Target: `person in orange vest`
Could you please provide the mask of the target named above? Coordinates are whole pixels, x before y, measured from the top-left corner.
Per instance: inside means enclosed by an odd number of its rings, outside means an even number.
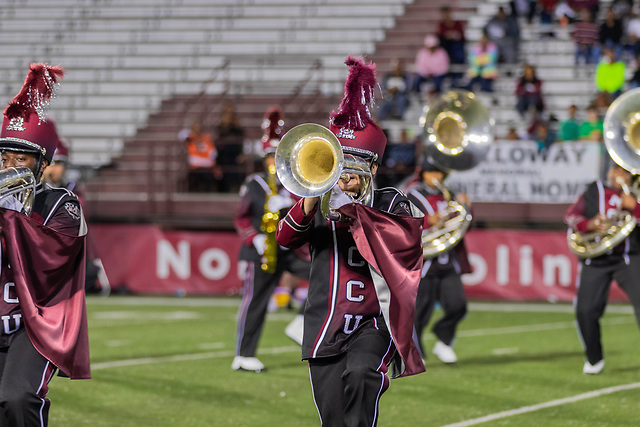
[[[189,134],[185,140],[187,147],[188,163],[189,167],[188,180],[188,192],[209,192],[213,191],[218,173],[216,165],[217,151],[213,141],[209,133],[202,133],[201,129],[201,125],[199,121],[194,121],[191,127]]]

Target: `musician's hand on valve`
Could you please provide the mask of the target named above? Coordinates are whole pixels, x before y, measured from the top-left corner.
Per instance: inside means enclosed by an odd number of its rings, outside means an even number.
[[[23,204],[12,195],[11,195],[1,199],[0,200],[0,208],[4,208],[10,210],[15,210],[13,211],[21,212],[23,207]]]
[[[264,234],[259,234],[254,237],[252,242],[254,247],[258,253],[261,257],[264,253],[267,245],[267,236]]]
[[[589,220],[587,224],[587,231],[605,231],[609,226],[608,222],[605,216],[600,213]]]
[[[636,199],[633,195],[624,193],[622,195],[622,199],[621,208],[630,212],[636,209],[637,201]]]
[[[352,199],[343,192],[337,184],[332,188],[330,197],[329,206],[330,210],[334,211],[345,205],[350,203],[354,203],[354,200]]]

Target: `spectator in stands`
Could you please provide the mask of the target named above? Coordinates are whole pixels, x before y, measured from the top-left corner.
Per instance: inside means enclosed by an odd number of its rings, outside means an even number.
[[[439,46],[438,38],[432,34],[428,34],[424,40],[424,47],[419,50],[416,56],[415,68],[417,73],[415,85],[415,91],[421,94],[421,85],[426,81],[431,81],[433,85],[432,93],[440,93],[442,88],[442,83],[449,70],[450,62],[449,56],[445,50]]]
[[[599,6],[599,0],[568,0],[568,4],[571,8],[579,13],[581,10],[585,10],[589,12],[591,16],[595,17],[598,16]]]
[[[515,16],[506,14],[503,7],[499,7],[497,13],[485,26],[484,31],[488,36],[498,47],[499,57],[500,61],[506,64],[513,64],[517,62],[518,50],[520,35],[519,25]]]
[[[497,68],[498,50],[495,44],[491,42],[487,35],[483,34],[479,42],[470,48],[468,60],[469,63],[468,76],[470,80],[466,90],[473,91],[476,84],[480,84],[481,90],[487,92],[493,92],[493,82],[497,77]]]
[[[612,102],[611,97],[607,92],[598,92],[595,97],[592,103],[594,104],[597,110],[598,118],[603,119],[608,109]]]
[[[560,123],[560,128],[559,141],[574,141],[580,138],[579,130],[580,126],[580,122],[576,119],[577,109],[577,105],[573,104],[568,107],[568,119]]]
[[[447,53],[450,59],[451,63],[458,64],[463,64],[465,61],[465,42],[466,42],[463,23],[457,20],[453,20],[452,15],[451,8],[446,6],[441,9],[441,19],[437,25],[437,35],[441,45]]]
[[[405,70],[404,64],[403,60],[396,58],[394,61],[393,71],[385,76],[382,83],[383,99],[381,107],[378,113],[378,120],[384,120],[391,118],[402,120],[407,109],[410,103],[409,95],[411,87],[411,77]]]
[[[602,141],[603,131],[603,122],[598,116],[598,111],[595,105],[591,104],[586,109],[586,120],[580,125],[579,130],[579,135],[580,139],[595,141]]]
[[[514,127],[509,127],[509,128],[506,135],[505,135],[504,139],[508,141],[517,141],[521,139],[517,132],[516,128]]]
[[[622,44],[623,30],[622,21],[616,17],[613,8],[609,7],[606,13],[606,18],[599,28],[599,40],[601,47],[611,49],[615,52],[615,59],[620,60],[622,56],[623,45]]]
[[[537,143],[538,149],[540,152],[548,150],[551,145],[556,142],[556,135],[550,127],[550,122],[543,120],[537,122],[535,129],[534,134],[532,139]]]
[[[616,59],[614,51],[615,50],[607,48],[604,52],[603,56],[596,69],[595,80],[596,86],[599,92],[605,92],[611,95],[611,99],[614,99],[618,97],[622,91],[625,81],[625,75],[626,71],[624,63]]]
[[[629,81],[628,83],[628,87],[629,89],[633,89],[639,87],[640,87],[640,63],[636,65],[636,68],[633,75]]]
[[[575,23],[574,28],[573,38],[575,45],[575,63],[576,67],[580,63],[580,58],[584,59],[585,64],[594,64],[598,62],[600,52],[598,43],[599,37],[597,25],[593,22],[589,10],[584,9],[580,11],[580,18],[579,22]]]
[[[554,12],[556,8],[557,4],[557,0],[538,0],[540,11],[540,15],[541,37],[555,37],[555,32],[552,25],[553,21]]]
[[[191,126],[190,131],[184,142],[186,143],[189,169],[188,176],[188,191],[193,192],[210,192],[214,190],[216,178],[221,178],[216,164],[217,151],[210,135],[201,131],[201,123],[198,121],[194,121]]]
[[[637,15],[637,16],[630,20],[627,27],[627,33],[629,44],[630,49],[633,53],[634,59],[640,55],[640,8]]]
[[[385,168],[386,180],[386,186],[396,187],[402,180],[413,174],[416,164],[416,146],[415,139],[411,137],[407,129],[402,129],[398,141],[388,145],[383,159]],[[378,179],[376,182],[380,188],[382,186]]]
[[[555,16],[561,26],[565,27],[569,24],[574,22],[577,16],[576,12],[569,6],[565,0],[560,0],[555,10]]]
[[[517,108],[522,118],[532,107],[538,112],[542,112],[544,108],[544,104],[542,96],[542,82],[536,75],[535,66],[526,63],[523,70],[523,74],[518,81],[516,86]]]
[[[240,185],[244,180],[247,161],[246,156],[243,152],[243,148],[245,131],[240,122],[235,107],[234,103],[229,103],[223,108],[217,130],[216,146],[218,150],[218,154],[217,163],[221,170],[222,176],[220,183],[220,191],[225,192],[238,193]]]

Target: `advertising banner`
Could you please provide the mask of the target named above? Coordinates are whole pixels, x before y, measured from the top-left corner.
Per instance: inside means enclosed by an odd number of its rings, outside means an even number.
[[[572,203],[584,191],[585,185],[599,178],[602,144],[594,142],[565,142],[553,144],[548,150],[540,151],[536,143],[528,141],[500,141],[491,145],[486,159],[473,169],[466,171],[453,171],[446,180],[447,187],[458,193],[465,192],[473,202],[530,203],[552,204],[559,203]]]
[[[241,288],[241,270],[237,258],[241,242],[234,232],[204,232],[165,230],[153,225],[104,225],[91,225],[90,232],[97,254],[101,259],[114,292],[125,291],[142,294],[209,295],[239,295]],[[565,232],[516,231],[512,230],[470,230],[465,239],[474,273],[462,276],[468,298],[481,300],[522,300],[573,301],[576,291],[577,258],[568,250]],[[627,299],[617,286],[612,285],[610,299],[619,301]]]

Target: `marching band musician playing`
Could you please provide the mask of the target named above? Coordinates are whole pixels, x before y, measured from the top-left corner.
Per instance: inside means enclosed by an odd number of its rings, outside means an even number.
[[[307,254],[302,251],[292,251],[281,248],[275,242],[275,230],[277,222],[296,201],[292,196],[280,183],[275,173],[274,156],[284,123],[280,107],[271,107],[266,113],[262,126],[264,133],[262,140],[263,145],[265,173],[255,174],[248,177],[240,190],[241,199],[234,220],[236,229],[243,243],[241,249],[239,259],[247,263],[243,285],[243,295],[237,317],[236,355],[232,363],[232,369],[260,372],[266,368],[255,356],[258,343],[263,327],[270,298],[284,272],[288,271],[298,278],[308,279],[310,265]]]
[[[323,426],[377,425],[379,398],[389,385],[388,367],[391,363],[390,377],[413,375],[425,370],[413,337],[413,310],[422,262],[420,240],[422,218],[412,217],[419,214],[402,193],[392,188],[374,190],[370,205],[355,202],[349,195],[359,194],[366,178],[359,174],[345,174],[333,188],[330,207],[339,213],[341,221],[333,221],[324,217],[318,209],[318,197],[307,197],[297,202],[279,224],[276,236],[279,244],[293,249],[309,241],[311,253],[311,272],[308,297],[304,314],[303,360],[308,360],[312,393]],[[345,85],[345,96],[337,113],[332,113],[330,130],[336,135],[345,155],[351,154],[365,160],[370,166],[371,175],[375,175],[386,144],[385,134],[372,120],[367,106],[372,99],[375,85],[375,66],[349,56],[346,63],[351,71]]]
[[[16,427],[25,426],[47,426],[49,413],[48,384],[58,368],[72,379],[90,379],[88,338],[84,288],[85,268],[85,237],[87,228],[77,196],[65,189],[55,189],[44,185],[41,181],[43,171],[50,164],[59,140],[53,123],[45,121],[44,110],[64,70],[42,64],[31,64],[29,73],[22,89],[5,111],[0,136],[0,147],[3,171],[15,167],[28,168],[33,174],[36,184],[32,210],[28,216],[20,199],[10,195],[0,200],[0,228],[2,232],[1,281],[4,298],[0,300],[0,312],[3,322],[0,331],[0,425]]]
[[[586,353],[586,360],[583,367],[583,374],[599,374],[604,368],[604,361],[599,320],[604,313],[612,280],[615,280],[627,295],[634,308],[636,318],[640,326],[640,250],[640,231],[636,226],[629,236],[622,242],[603,255],[582,260],[578,267],[578,276],[576,310],[578,333]],[[610,227],[610,218],[617,215],[622,210],[630,212],[636,219],[640,219],[640,206],[633,195],[627,194],[622,190],[630,184],[631,173],[612,162],[608,170],[606,182],[598,181],[591,183],[584,192],[568,210],[565,216],[565,222],[570,228],[579,233],[604,232]]]
[[[471,269],[463,239],[453,248],[441,253],[436,257],[424,261],[421,279],[416,302],[415,317],[415,325],[422,355],[426,358],[422,335],[432,315],[435,302],[439,301],[444,312],[444,316],[433,325],[433,332],[438,339],[432,351],[436,357],[444,363],[450,364],[457,362],[457,357],[452,348],[454,342],[456,327],[465,318],[467,311],[467,303],[460,274],[470,273]],[[424,230],[439,224],[447,209],[448,202],[435,181],[441,185],[447,174],[427,157],[421,167],[420,180],[410,187],[407,193],[408,198],[425,214]],[[456,198],[458,202],[470,206],[470,202],[465,194],[461,193]]]

